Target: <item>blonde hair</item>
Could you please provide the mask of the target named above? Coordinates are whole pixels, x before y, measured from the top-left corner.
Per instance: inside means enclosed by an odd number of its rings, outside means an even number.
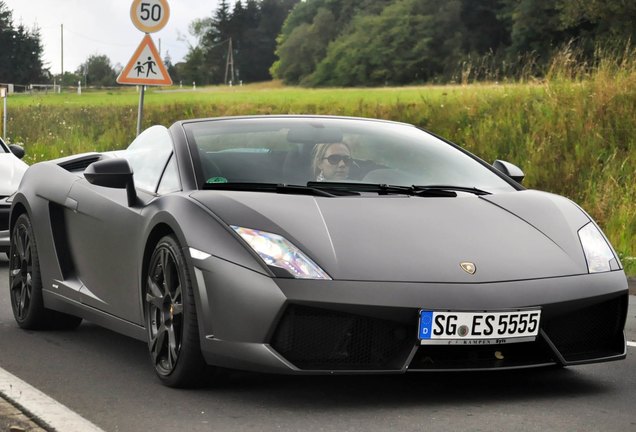
[[[320,143],[315,145],[312,151],[312,162],[311,169],[312,167],[313,178],[317,178],[321,171],[319,165],[322,161],[327,151],[331,146],[336,145],[342,145],[346,147],[350,155],[352,154],[350,146],[344,142],[334,142],[332,143]]]

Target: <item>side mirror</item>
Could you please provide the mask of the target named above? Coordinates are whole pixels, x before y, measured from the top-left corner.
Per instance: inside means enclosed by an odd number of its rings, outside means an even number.
[[[525,175],[521,169],[515,165],[511,163],[501,160],[495,160],[493,163],[493,167],[519,183],[523,181]]]
[[[8,146],[10,150],[17,158],[21,159],[24,157],[25,153],[24,149],[20,146],[15,144],[12,144]]]
[[[122,158],[115,158],[95,162],[89,165],[84,171],[84,176],[89,183],[99,186],[111,188],[123,189],[125,188],[127,192],[128,206],[134,205],[137,201],[137,197],[133,177],[133,172],[127,160]]]

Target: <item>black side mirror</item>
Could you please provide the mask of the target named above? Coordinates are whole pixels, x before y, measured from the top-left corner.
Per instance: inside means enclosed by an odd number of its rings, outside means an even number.
[[[114,158],[95,162],[89,165],[84,171],[84,176],[89,183],[99,186],[111,188],[126,189],[127,193],[128,205],[131,206],[137,202],[137,197],[133,177],[133,172],[127,160],[122,158]]]
[[[520,184],[523,180],[525,175],[521,169],[515,165],[511,163],[501,160],[495,160],[492,165],[498,170],[514,180]]]
[[[17,158],[21,159],[24,157],[25,153],[24,149],[20,146],[15,144],[12,144],[8,146],[10,150]]]

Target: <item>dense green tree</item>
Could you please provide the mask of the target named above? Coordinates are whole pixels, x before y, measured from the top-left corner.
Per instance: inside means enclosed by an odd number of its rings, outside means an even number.
[[[110,59],[105,55],[92,54],[84,63],[82,63],[76,71],[76,74],[81,75],[84,79],[84,85],[94,87],[102,87],[115,86],[117,75],[111,64]]]
[[[501,0],[462,0],[461,5],[461,20],[465,30],[463,36],[463,51],[469,53],[483,54],[504,49],[510,45],[510,21],[505,15],[506,9]]]
[[[190,31],[200,40],[196,47],[191,47],[191,51],[199,50],[186,58],[186,63],[198,62],[187,66],[188,74],[195,70],[200,78],[204,78],[203,84],[224,82],[230,42],[231,39],[235,75],[233,81],[253,82],[271,79],[269,69],[275,59],[276,40],[284,21],[293,7],[300,0],[236,0],[231,10],[227,0],[221,0],[212,17],[197,20],[192,23]],[[202,57],[205,68],[201,68],[199,62]]]
[[[14,26],[11,11],[4,2],[0,0],[0,82],[20,84],[35,84],[48,82],[50,75],[48,70],[44,68],[42,60],[43,50],[38,29],[29,30],[22,25]]]
[[[532,52],[542,61],[547,61],[557,47],[568,38],[561,27],[561,20],[557,6],[557,0],[507,0],[508,10],[512,20],[511,33],[511,45],[509,49],[512,56],[522,53]]]
[[[59,75],[57,76],[58,84],[59,84],[65,87],[76,87],[80,81],[83,81],[83,76],[73,72],[65,71],[61,78],[61,83]]]
[[[178,65],[177,69],[180,79],[184,84],[189,86],[195,83],[200,86],[208,84],[210,81],[210,74],[205,59],[205,53],[202,47],[197,46],[195,47],[191,47],[186,57],[184,62]]]
[[[277,52],[280,59],[272,68],[272,72],[287,83],[298,83],[313,73],[317,66],[325,57],[329,43],[336,38],[338,29],[333,24],[335,17],[329,8],[319,8],[311,24],[303,23],[295,28],[286,39],[285,43],[281,44]]]
[[[444,51],[447,56],[457,55],[461,46],[459,26],[460,3],[456,0],[441,2],[433,0],[400,0],[382,10],[382,14],[360,16],[354,20],[349,33],[340,37],[329,46],[325,59],[319,63],[316,72],[304,81],[308,84],[346,86],[396,84],[402,84],[424,80],[443,70],[444,59],[438,57],[440,51]]]
[[[619,40],[636,39],[636,2],[632,0],[558,0],[558,6],[563,28],[584,27],[590,29],[589,34],[595,38],[612,42]]]

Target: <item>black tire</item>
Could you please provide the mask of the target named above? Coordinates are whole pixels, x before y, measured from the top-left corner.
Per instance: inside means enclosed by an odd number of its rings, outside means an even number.
[[[22,214],[18,218],[11,234],[9,258],[9,283],[11,304],[15,320],[21,328],[33,330],[40,329],[74,329],[81,323],[82,319],[74,316],[46,309],[43,304],[42,291],[42,286],[37,246],[30,219],[27,214]]]
[[[178,242],[171,234],[162,238],[157,244],[150,259],[146,280],[144,296],[145,320],[148,333],[148,344],[150,356],[157,376],[166,386],[185,388],[205,385],[208,369],[201,353],[196,309],[190,276],[187,270],[186,261]]]

